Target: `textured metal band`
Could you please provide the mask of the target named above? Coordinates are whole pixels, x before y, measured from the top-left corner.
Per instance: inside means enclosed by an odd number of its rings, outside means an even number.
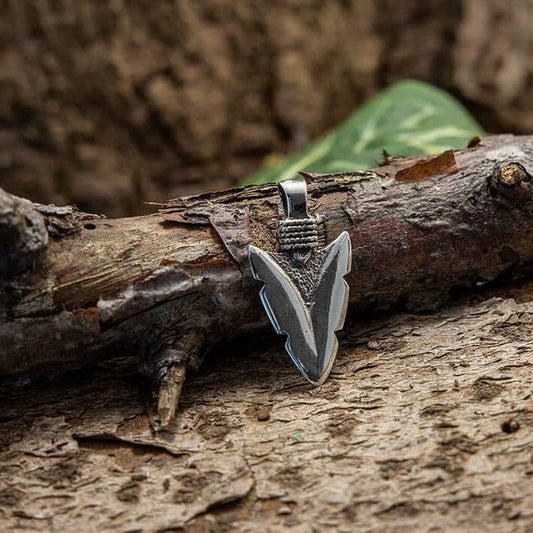
[[[320,236],[318,224],[318,220],[314,218],[309,218],[305,219],[285,219],[278,222],[278,238],[281,251],[300,250],[304,250],[316,248],[320,245]]]

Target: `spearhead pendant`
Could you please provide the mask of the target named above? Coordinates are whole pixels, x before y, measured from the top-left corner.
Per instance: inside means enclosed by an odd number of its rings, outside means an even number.
[[[294,363],[307,380],[316,385],[322,384],[330,373],[338,348],[338,343],[335,332],[343,328],[347,308],[349,288],[343,277],[351,270],[351,244],[348,232],[343,232],[327,246],[322,246],[321,220],[309,216],[307,208],[307,188],[304,180],[286,180],[279,183],[279,191],[286,217],[279,222],[278,238],[281,252],[275,253],[266,252],[254,246],[249,247],[249,256],[253,277],[264,283],[260,297],[266,312],[276,332],[287,336],[285,348]]]

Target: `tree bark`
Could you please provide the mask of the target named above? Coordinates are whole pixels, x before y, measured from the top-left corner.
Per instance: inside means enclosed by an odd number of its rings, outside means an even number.
[[[1,193],[0,198],[0,263],[2,286],[0,341],[2,374],[46,368],[50,374],[4,377],[0,402],[0,526],[1,530],[192,531],[459,531],[529,532],[533,518],[531,381],[533,314],[531,283],[515,286],[501,298],[488,299],[490,290],[464,303],[428,314],[350,315],[334,370],[326,383],[317,389],[304,383],[284,353],[281,339],[268,333],[218,344],[200,375],[192,375],[185,385],[177,420],[163,431],[154,431],[155,404],[146,383],[139,377],[137,353],[163,377],[179,380],[190,349],[266,325],[257,297],[259,287],[248,278],[246,250],[249,241],[273,250],[278,203],[274,186],[261,186],[171,201],[156,214],[129,219],[104,219],[65,208],[38,205]],[[349,229],[354,245],[354,270],[349,279],[353,311],[405,306],[417,310],[433,309],[461,288],[528,271],[533,258],[531,178],[533,138],[498,135],[467,150],[430,157],[388,161],[386,165],[369,173],[309,178],[312,207],[324,217],[328,238]],[[65,374],[69,362],[88,362],[101,349],[117,357]],[[163,384],[162,405],[176,383]]]
[[[0,403],[0,530],[5,531],[185,531],[190,532],[225,531],[296,532],[411,531],[525,533],[531,531],[533,503],[532,475],[533,433],[531,385],[533,318],[532,287],[517,300],[497,299],[446,309],[431,315],[400,315],[362,320],[346,328],[334,371],[323,387],[305,385],[281,347],[269,336],[223,346],[199,376],[191,376],[185,387],[176,423],[164,432],[153,432],[144,397],[135,361],[107,364],[51,380],[3,385]]]
[[[107,219],[79,213],[72,209],[37,205],[2,194],[3,224],[3,298],[0,304],[0,374],[59,367],[70,362],[87,362],[94,356],[125,350],[140,355],[152,373],[159,376],[171,363],[197,365],[198,359],[214,342],[265,326],[266,318],[258,299],[259,285],[251,279],[246,251],[251,242],[267,250],[277,249],[276,232],[279,209],[275,185],[256,186],[173,200],[152,215],[122,219]],[[532,181],[527,169],[533,168],[532,137],[494,136],[466,150],[434,157],[391,159],[379,169],[361,173],[308,177],[311,209],[322,216],[328,241],[346,229],[353,240],[353,268],[348,277],[352,312],[403,307],[412,310],[434,310],[454,294],[529,269],[533,260],[532,217]]]

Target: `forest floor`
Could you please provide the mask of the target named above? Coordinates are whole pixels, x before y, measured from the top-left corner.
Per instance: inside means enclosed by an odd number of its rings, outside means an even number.
[[[137,361],[124,357],[49,380],[4,383],[1,400],[0,497],[0,528],[5,531],[33,530],[60,531],[259,531],[533,531],[533,421],[531,381],[533,354],[533,284],[524,282],[490,288],[433,314],[387,314],[370,319],[354,318],[341,335],[341,350],[329,381],[317,389],[304,383],[284,352],[281,339],[267,333],[221,344],[185,386],[176,423],[167,431],[153,431],[150,416],[155,403],[138,373]]]

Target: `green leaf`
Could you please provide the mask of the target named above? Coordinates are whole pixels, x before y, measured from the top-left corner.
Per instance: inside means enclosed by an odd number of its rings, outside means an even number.
[[[400,82],[384,90],[354,113],[336,128],[300,152],[284,159],[276,164],[262,169],[245,179],[242,184],[274,182],[293,177],[300,171],[327,173],[358,170],[376,167],[382,158],[382,149],[393,155],[437,154],[448,149],[465,148],[472,137],[482,135],[483,131],[460,103],[445,91],[420,81],[409,80]]]

